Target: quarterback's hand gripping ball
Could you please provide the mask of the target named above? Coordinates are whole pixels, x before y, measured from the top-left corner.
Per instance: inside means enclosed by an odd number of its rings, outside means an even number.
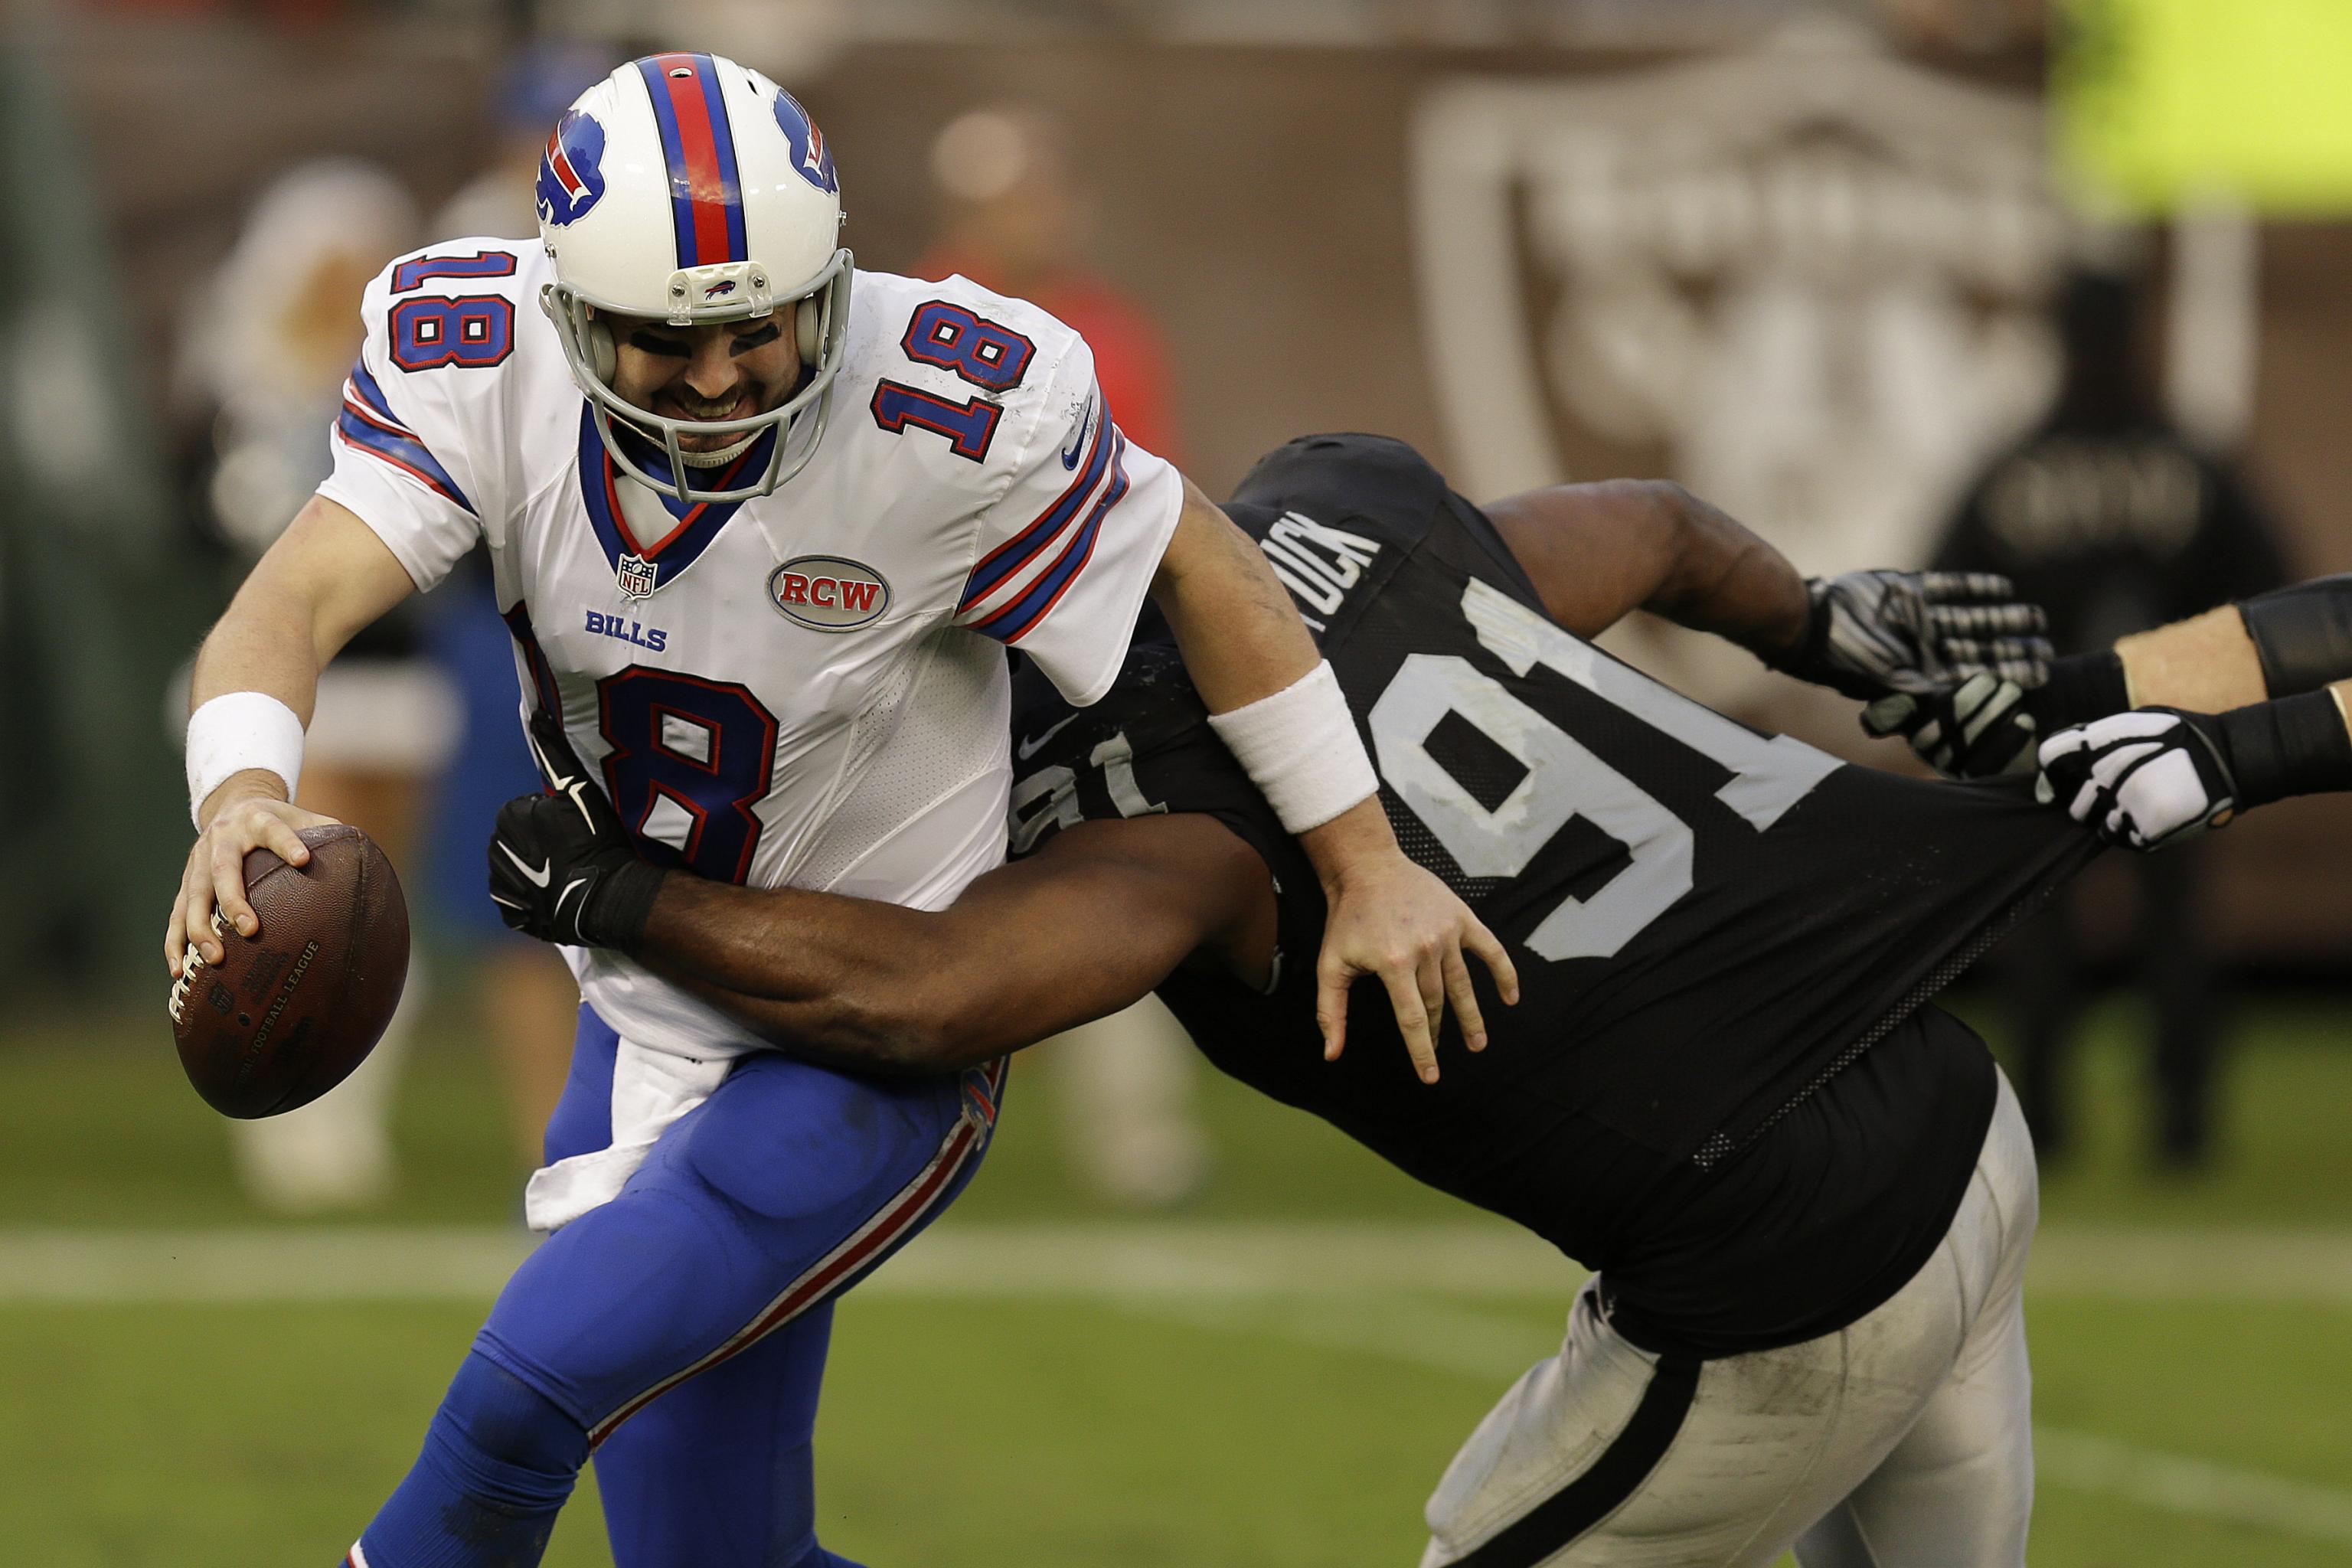
[[[1926,695],[1951,689],[1981,672],[2030,689],[2043,682],[2053,653],[2040,606],[2017,601],[2013,584],[2002,575],[1982,573],[1864,571],[1808,581],[1811,615],[1805,634],[1795,647],[1775,662],[1782,671],[1865,700],[1894,692]]]
[[[509,928],[559,945],[627,949],[639,939],[664,872],[638,858],[634,841],[602,790],[594,784],[556,721],[543,713],[533,714],[528,736],[550,793],[516,797],[500,809],[488,851],[490,895]]]
[[[345,1079],[373,1049],[391,1019],[403,990],[409,956],[409,921],[398,879],[383,851],[355,826],[331,823],[299,830],[310,858],[297,868],[265,847],[251,850],[242,864],[245,889],[259,927],[248,937],[215,910],[211,926],[225,955],[210,964],[192,940],[168,1002],[180,1061],[199,1095],[224,1115],[247,1120],[278,1114],[314,1100]]]
[[[2074,819],[2092,827],[2104,841],[2144,851],[2161,848],[2231,820],[2239,793],[2226,733],[2213,718],[2165,708],[2117,714],[2053,734],[2040,749],[2041,775],[2035,792],[2042,803],[2061,805]]]

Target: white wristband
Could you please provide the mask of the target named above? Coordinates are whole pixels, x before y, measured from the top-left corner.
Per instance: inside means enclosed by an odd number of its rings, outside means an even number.
[[[1267,799],[1287,832],[1297,836],[1329,821],[1378,791],[1378,780],[1328,660],[1283,690],[1229,712],[1211,715],[1210,724]]]
[[[280,777],[291,800],[299,779],[304,747],[304,726],[292,710],[275,697],[258,691],[237,691],[213,698],[195,710],[188,723],[185,751],[192,821],[202,830],[196,816],[205,800],[232,774],[251,769],[264,769]]]

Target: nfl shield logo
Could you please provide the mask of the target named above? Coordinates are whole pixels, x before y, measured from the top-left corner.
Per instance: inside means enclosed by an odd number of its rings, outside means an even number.
[[[616,579],[620,590],[631,598],[640,599],[649,596],[656,588],[656,569],[653,563],[637,554],[625,553],[619,559],[616,568]]]

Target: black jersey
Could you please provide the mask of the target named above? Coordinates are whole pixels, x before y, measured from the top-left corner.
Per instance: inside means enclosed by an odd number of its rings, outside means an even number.
[[[1642,1251],[1627,1226],[1643,1195],[1724,1166],[1908,1015],[2091,852],[2087,836],[2009,784],[1944,785],[1852,767],[1791,739],[1757,732],[1664,687],[1553,624],[1493,525],[1408,447],[1371,437],[1322,437],[1291,443],[1257,466],[1229,506],[1289,587],[1337,674],[1382,779],[1381,799],[1406,852],[1451,885],[1512,950],[1523,987],[1516,1008],[1487,1002],[1488,1049],[1445,1053],[1437,1086],[1415,1079],[1383,997],[1357,996],[1342,1060],[1320,1059],[1312,973],[1325,912],[1312,869],[1212,730],[1172,647],[1142,628],[1119,681],[1097,707],[1072,711],[1031,671],[1015,683],[1014,853],[1070,822],[1163,810],[1213,813],[1265,858],[1277,883],[1284,966],[1270,995],[1207,972],[1180,971],[1160,992],[1221,1069],[1330,1121],[1419,1178],[1535,1228],[1587,1265],[1608,1271]]]

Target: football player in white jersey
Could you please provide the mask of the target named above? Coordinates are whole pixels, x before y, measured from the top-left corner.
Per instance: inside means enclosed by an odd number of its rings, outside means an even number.
[[[1170,466],[1125,440],[1098,392],[1086,343],[1045,313],[954,278],[940,285],[852,269],[830,151],[803,110],[770,80],[722,58],[680,52],[632,61],[583,96],[553,131],[539,176],[541,246],[464,240],[396,261],[365,294],[366,342],[335,428],[335,472],[251,575],[199,656],[187,754],[196,840],[166,937],[170,963],[257,930],[239,869],[253,847],[305,860],[296,830],[321,820],[291,804],[317,673],[353,631],[484,543],[515,641],[525,710],[555,715],[652,862],[750,886],[818,889],[937,909],[1004,857],[1010,646],[1081,705],[1108,689],[1147,592],[1169,618],[1224,739],[1315,862],[1333,912],[1319,967],[1328,1051],[1340,1049],[1349,982],[1378,973],[1423,1077],[1434,1078],[1433,1030],[1449,1004],[1473,1049],[1484,1043],[1465,947],[1515,995],[1509,959],[1465,908],[1398,851],[1342,696],[1259,552]],[[572,950],[585,1003],[572,1079],[526,1201],[532,1226],[555,1232],[505,1290],[434,1422],[419,1461],[349,1554],[361,1568],[530,1563],[593,1447],[619,1563],[818,1563],[807,1455],[832,1299],[911,1236],[969,1180],[995,1118],[1003,1063],[910,1085],[849,1079],[762,1051],[748,1029],[620,954]]]

